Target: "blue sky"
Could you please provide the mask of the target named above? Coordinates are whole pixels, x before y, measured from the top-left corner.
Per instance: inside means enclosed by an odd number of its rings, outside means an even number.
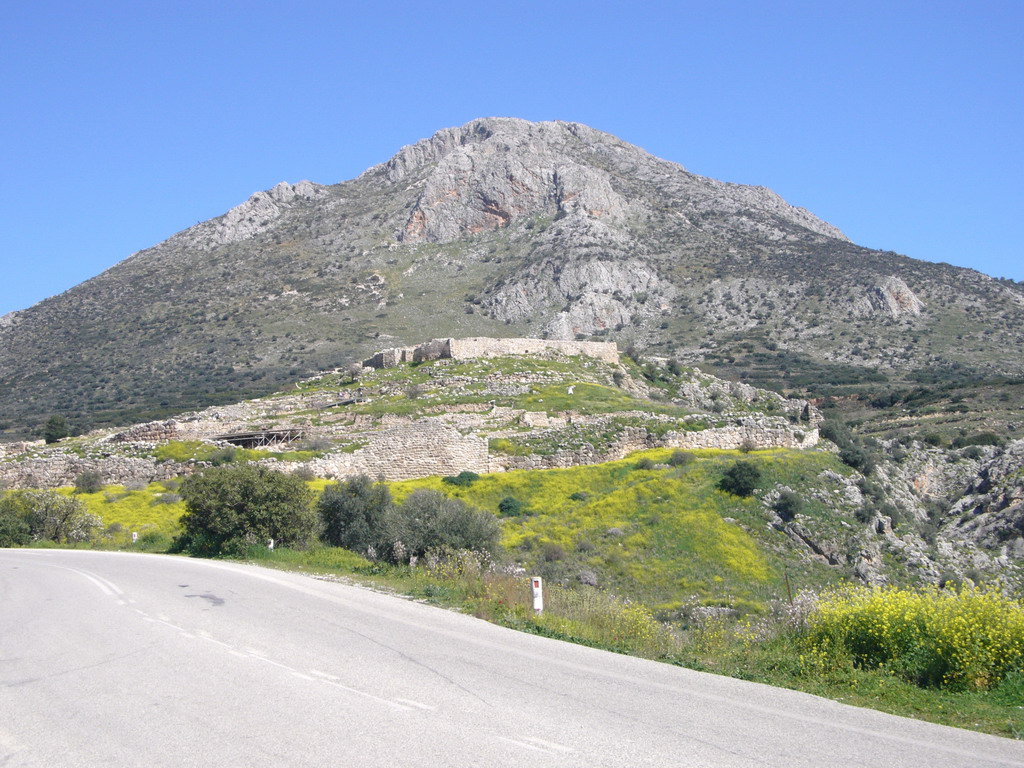
[[[215,216],[281,180],[336,183],[390,157],[401,146],[477,117],[497,115],[581,121],[715,179],[767,186],[833,224],[861,244],[1024,281],[1024,264],[1018,232],[1024,213],[1022,102],[1024,2],[728,2],[291,2],[39,2],[7,4],[0,32],[0,147],[0,223],[3,235],[0,315],[62,291],[188,226]]]

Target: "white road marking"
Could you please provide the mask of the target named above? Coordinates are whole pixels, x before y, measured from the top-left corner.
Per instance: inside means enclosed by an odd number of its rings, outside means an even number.
[[[346,691],[384,704],[393,709],[408,711],[409,705],[402,704],[397,700],[389,700],[351,687],[338,682],[340,678],[317,670],[310,670],[310,674],[324,683]]]
[[[497,739],[503,742],[517,746],[522,748],[547,754],[556,754],[553,750],[540,746],[523,741],[522,741],[500,736]]]
[[[571,753],[575,751],[573,748],[534,737],[525,737],[524,741],[532,743],[557,752],[567,753]]]
[[[318,678],[324,679],[330,681],[337,681],[341,679],[336,676],[323,672],[316,670],[309,670],[310,674]]]
[[[434,711],[437,709],[430,705],[404,698],[396,698],[395,701],[420,709],[430,711]]]
[[[58,567],[75,573],[87,579],[97,587],[105,594],[111,597],[115,597],[119,590],[115,591],[116,587],[112,589],[113,585],[105,582],[105,581],[88,572],[77,569],[59,566]]]

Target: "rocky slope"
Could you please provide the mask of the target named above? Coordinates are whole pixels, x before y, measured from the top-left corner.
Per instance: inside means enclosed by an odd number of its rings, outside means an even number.
[[[873,377],[952,369],[979,375],[1021,375],[1024,361],[1004,351],[1024,345],[1024,285],[859,247],[835,228],[763,189],[702,178],[605,133],[574,123],[535,123],[505,118],[477,120],[402,149],[394,158],[341,185],[279,184],[213,220],[192,227],[63,294],[0,320],[0,421],[10,433],[23,434],[55,411],[83,424],[117,423],[267,392],[286,380],[358,359],[379,346],[415,343],[431,337],[485,335],[609,338],[689,362],[708,361],[733,371],[756,364],[782,380],[804,371],[821,382],[835,379],[837,370]]]

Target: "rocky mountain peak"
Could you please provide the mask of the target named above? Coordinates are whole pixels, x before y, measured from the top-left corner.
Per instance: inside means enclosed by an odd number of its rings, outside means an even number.
[[[902,372],[956,363],[981,371],[1018,373],[1021,362],[1004,351],[1020,346],[1024,291],[969,271],[928,264],[851,244],[839,230],[765,188],[715,181],[581,123],[486,118],[437,132],[349,181],[329,186],[283,182],[122,262],[87,282],[14,316],[0,318],[0,420],[22,431],[55,411],[86,419],[122,419],[126,413],[153,415],[222,399],[224,392],[255,395],[304,373],[358,360],[384,339],[396,347],[449,336],[515,336],[612,340],[686,361],[739,365],[749,351],[789,372],[845,365]]]

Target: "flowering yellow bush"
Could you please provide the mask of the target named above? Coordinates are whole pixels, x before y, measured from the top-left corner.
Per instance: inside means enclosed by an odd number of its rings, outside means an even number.
[[[928,588],[917,590],[848,586],[823,594],[808,623],[809,660],[817,666],[827,666],[830,660],[848,659],[858,666],[886,668],[918,684],[982,690],[993,687],[1012,670],[1024,670],[1024,605],[989,587],[967,588],[957,591]]]

